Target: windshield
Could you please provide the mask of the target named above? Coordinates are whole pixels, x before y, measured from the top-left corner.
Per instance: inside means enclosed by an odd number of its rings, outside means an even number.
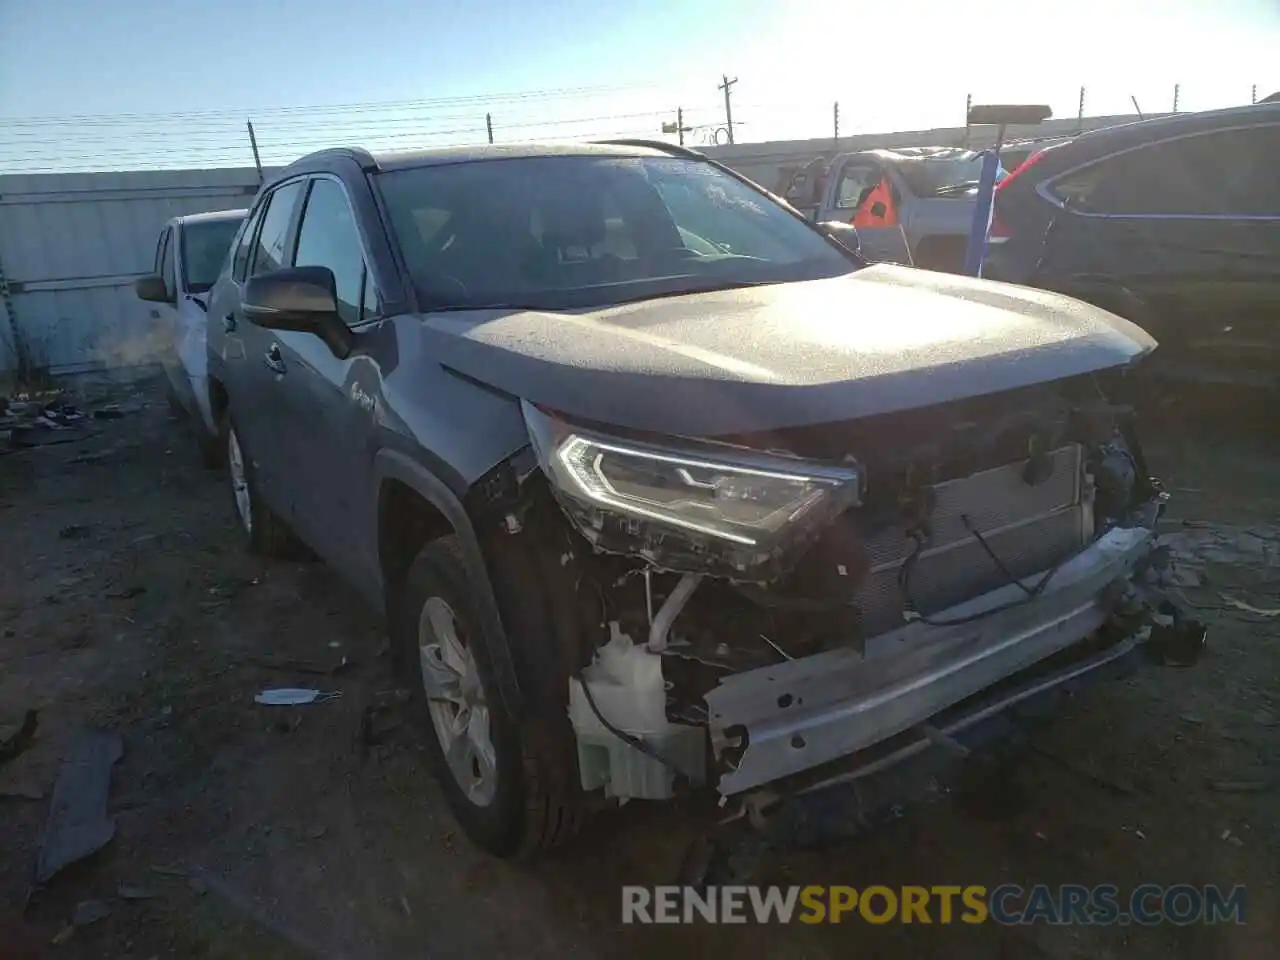
[[[233,239],[243,219],[185,222],[182,228],[182,247],[183,287],[189,293],[203,293],[210,289],[218,276]]]
[[[983,162],[983,155],[969,150],[952,157],[913,158],[897,161],[897,167],[913,194],[918,197],[933,197],[955,193],[962,193],[975,189],[980,180]],[[997,173],[997,182],[1006,175],[1002,166]]]
[[[482,161],[390,171],[378,177],[392,226],[427,308],[509,306],[539,309],[586,307],[705,290],[835,276],[857,266],[801,220],[760,193],[703,161],[664,157],[637,158],[562,156]]]

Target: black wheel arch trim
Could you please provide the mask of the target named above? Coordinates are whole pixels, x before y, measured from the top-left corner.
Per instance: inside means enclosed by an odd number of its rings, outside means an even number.
[[[479,594],[482,638],[500,688],[503,703],[511,716],[520,717],[523,704],[523,698],[505,629],[498,614],[498,606],[478,536],[462,502],[446,482],[406,454],[383,448],[374,457],[375,489],[380,490],[384,480],[396,480],[405,484],[440,512],[451,525],[461,544],[469,579]]]

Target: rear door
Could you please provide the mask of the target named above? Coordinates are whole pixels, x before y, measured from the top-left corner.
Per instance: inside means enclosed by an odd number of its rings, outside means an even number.
[[[330,563],[349,576],[358,577],[371,559],[357,556],[362,540],[356,535],[364,518],[357,510],[373,496],[365,487],[370,476],[379,374],[376,362],[361,347],[361,338],[348,358],[339,359],[316,334],[294,331],[275,331],[281,368],[277,401],[278,447],[282,452],[282,478],[289,491],[290,521],[293,529]],[[323,174],[310,181],[299,225],[292,265],[329,267],[334,276],[340,317],[355,331],[366,331],[379,317],[379,297],[367,266],[368,259],[347,191],[339,178]]]
[[[217,340],[231,415],[244,451],[253,462],[260,491],[274,510],[284,515],[286,502],[280,478],[285,465],[279,449],[277,373],[271,359],[278,351],[277,332],[261,328],[246,320],[240,307],[245,279],[273,271],[287,264],[297,208],[302,195],[303,181],[294,180],[273,189],[261,202],[253,221],[234,257],[232,278],[210,308],[211,323],[222,327]]]
[[[1138,320],[1162,342],[1161,360],[1202,366],[1208,362],[1272,372],[1280,355],[1280,303],[1273,294],[1280,277],[1280,180],[1275,173],[1275,158],[1280,155],[1280,125],[1229,129],[1172,138],[1120,153],[1053,179],[1043,189],[1066,209],[1046,241],[1043,263],[1055,286],[1126,314],[1125,302],[1141,301]]]

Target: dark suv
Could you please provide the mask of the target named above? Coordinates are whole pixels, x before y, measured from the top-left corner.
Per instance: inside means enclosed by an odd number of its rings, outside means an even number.
[[[986,277],[1056,290],[1095,303],[1138,323],[1161,341],[1159,368],[1276,387],[1280,369],[1280,185],[1280,103],[1173,116],[1090,132],[1036,153],[998,187]]]
[[[561,840],[593,805],[709,788],[735,803],[816,791],[970,739],[993,718],[1126,662],[1142,639],[1143,571],[1161,502],[1125,413],[1100,393],[1155,344],[1130,322],[1057,295],[890,265],[871,266],[765,191],[700,155],[669,146],[631,142],[563,147],[494,147],[387,155],[336,149],[300,159],[262,189],[211,297],[209,370],[237,514],[253,550],[274,555],[304,542],[382,609],[444,793],[470,838],[503,857],[532,852]]]

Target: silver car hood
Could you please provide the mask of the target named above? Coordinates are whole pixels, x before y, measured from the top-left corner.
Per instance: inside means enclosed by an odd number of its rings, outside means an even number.
[[[1154,349],[1156,341],[1134,324],[1084,302],[1038,290],[890,265],[875,265],[838,278],[669,297],[600,309],[553,312],[503,310],[429,313],[423,317],[426,346],[445,367],[502,391],[575,417],[644,431],[706,437],[847,420],[999,392],[1126,364]]]

